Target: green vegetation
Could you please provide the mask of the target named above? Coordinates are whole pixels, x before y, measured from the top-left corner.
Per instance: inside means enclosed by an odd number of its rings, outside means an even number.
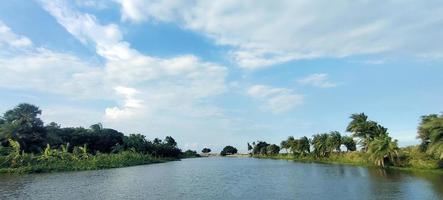
[[[398,147],[397,140],[393,140],[389,135],[388,129],[374,121],[368,120],[368,117],[363,113],[350,115],[351,120],[346,130],[352,134],[349,136],[342,136],[339,132],[335,131],[313,135],[311,139],[304,137],[297,139],[291,136],[280,143],[280,147],[287,153],[280,154],[274,146],[263,141],[253,142],[251,146],[248,142],[248,149],[253,157],[265,158],[286,159],[311,162],[340,163],[371,166],[404,168],[405,169],[439,169],[443,167],[443,115],[428,115],[421,118],[421,122],[418,128],[418,137],[423,142],[419,145],[402,148]],[[360,151],[357,152],[357,144],[361,145]],[[346,148],[346,152],[341,150]]]
[[[106,154],[98,153],[94,155],[87,153],[86,147],[75,148],[75,151],[71,152],[67,152],[67,146],[62,147],[62,149],[53,149],[48,145],[44,152],[38,155],[31,153],[24,153],[24,151],[20,151],[19,143],[14,141],[10,141],[13,147],[13,149],[8,156],[0,156],[0,173],[26,173],[41,172],[64,171],[91,170],[109,168],[113,168],[129,166],[162,162],[174,160],[174,158],[157,158],[147,154],[139,153],[132,151],[125,151],[113,154]]]
[[[192,158],[201,157],[196,151],[190,150],[186,150],[188,151],[183,152],[183,156],[181,157],[188,158]]]
[[[235,154],[239,151],[234,147],[232,146],[227,146],[225,147],[224,147],[220,154],[222,156],[230,155]]]
[[[418,137],[422,142],[420,146],[420,149],[425,152],[434,157],[434,158],[443,159],[443,115],[432,114],[430,115],[422,116],[420,124],[418,130]]]
[[[0,172],[41,172],[71,170],[87,170],[120,167],[127,166],[161,162],[188,157],[198,157],[197,152],[189,150],[183,153],[177,146],[177,142],[170,136],[165,137],[163,141],[157,138],[151,141],[147,140],[143,134],[131,134],[127,136],[120,132],[113,129],[103,128],[101,124],[94,124],[88,129],[81,127],[73,127],[61,128],[61,126],[53,122],[45,126],[39,116],[42,112],[38,107],[28,104],[20,104],[5,113],[0,119]]]
[[[211,149],[207,148],[203,148],[201,152],[204,153],[210,153],[211,151]]]

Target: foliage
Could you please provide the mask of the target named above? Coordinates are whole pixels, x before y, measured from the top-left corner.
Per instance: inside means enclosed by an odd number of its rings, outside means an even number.
[[[392,138],[386,135],[381,135],[383,136],[376,137],[369,145],[368,153],[370,154],[370,158],[374,161],[377,166],[385,167],[385,160],[389,161],[390,163],[394,163],[396,159],[398,156],[398,149],[397,140],[392,140]]]
[[[200,157],[200,156],[196,151],[190,150],[185,150],[187,151],[183,152],[182,157],[185,158],[189,158]]]
[[[171,146],[172,147],[176,147],[177,145],[177,141],[176,143],[175,139],[170,136],[166,136],[164,141],[165,145]]]
[[[145,136],[141,134],[130,134],[129,136],[124,138],[124,148],[127,149],[131,149],[137,152],[141,152],[145,153],[149,152],[153,145],[154,144],[151,144],[147,141]]]
[[[204,153],[210,153],[211,151],[211,149],[207,148],[203,148],[201,152]]]
[[[236,154],[238,151],[235,147],[231,146],[227,145],[229,146],[225,146],[221,152],[220,155],[224,156],[229,155]]]
[[[331,132],[330,132],[326,141],[328,148],[328,152],[332,152],[334,151],[341,152],[340,147],[342,143],[342,139],[341,134],[337,131],[333,131]]]
[[[310,140],[306,137],[302,137],[298,140],[291,136],[284,140],[280,144],[283,149],[288,148],[293,154],[271,154],[264,150],[268,149],[271,145],[263,141],[253,142],[253,149],[252,156],[257,157],[285,159],[293,159],[301,161],[335,163],[345,163],[361,165],[373,165],[383,167],[390,166],[401,167],[405,167],[417,169],[434,169],[443,168],[443,115],[437,115],[435,114],[424,116],[418,128],[418,138],[422,140],[422,144],[418,146],[412,146],[404,148],[399,148],[396,141],[389,136],[388,129],[380,125],[376,122],[368,120],[368,117],[363,113],[351,115],[352,120],[348,126],[347,131],[352,132],[352,136],[359,138],[362,148],[362,152],[356,152],[356,141],[350,136],[342,136],[339,132],[335,131],[313,135]],[[341,145],[345,145],[347,152],[340,152]],[[312,154],[310,151],[311,147],[313,150]]]
[[[62,128],[59,124],[52,122],[45,126],[39,117],[41,110],[36,106],[29,104],[19,104],[14,108],[6,112],[0,119],[0,168],[17,169],[15,168],[26,169],[33,168],[38,165],[42,170],[50,170],[54,169],[61,170],[66,167],[67,170],[88,169],[96,169],[108,166],[112,167],[120,165],[128,166],[127,165],[147,163],[164,158],[171,159],[179,158],[183,156],[197,156],[198,154],[194,151],[188,151],[184,153],[177,147],[177,143],[173,137],[168,136],[163,140],[155,138],[152,142],[146,139],[144,135],[140,134],[133,134],[126,136],[122,133],[116,130],[108,128],[104,128],[100,123],[91,125],[89,128],[77,127],[70,127]],[[92,166],[83,166],[83,164],[92,164]],[[123,163],[118,164],[119,158]],[[97,163],[102,161],[105,162],[103,164]],[[71,163],[74,167],[62,165],[71,165]],[[114,157],[118,161],[112,160]],[[132,162],[132,158],[137,159]],[[109,161],[113,163],[105,163]]]
[[[47,153],[39,155],[28,153],[21,154],[15,160],[8,157],[0,157],[0,172],[17,173],[33,173],[57,171],[67,171],[90,170],[121,167],[145,164],[155,163],[173,160],[173,158],[155,158],[148,154],[144,154],[131,151],[126,151],[116,154],[100,154],[86,156],[78,155],[75,152],[71,153],[64,153],[60,150],[54,149],[48,150]]]
[[[292,146],[294,141],[294,137],[292,136],[290,136],[286,139],[288,140],[285,140],[281,141],[280,146],[281,148],[287,150],[285,151],[292,150],[291,148]]]
[[[5,112],[0,129],[0,139],[4,144],[8,139],[12,139],[20,143],[21,149],[27,152],[32,152],[39,153],[46,144],[46,131],[43,125],[42,120],[38,117],[41,113],[41,110],[36,106],[29,104],[23,103],[18,105],[14,108]]]
[[[421,121],[418,128],[418,134],[417,138],[421,139],[421,150],[426,152],[431,155],[439,159],[443,160],[443,115],[432,114],[430,115],[426,115],[421,117]]]
[[[308,153],[310,153],[310,143],[308,138],[304,136],[299,139],[296,140],[292,137],[288,137],[288,139],[287,141],[290,147],[291,152],[296,155],[300,155],[298,154],[304,155]]]
[[[347,151],[356,151],[356,143],[352,137],[348,136],[342,136],[341,141],[343,146],[344,145],[346,147]]]
[[[360,139],[359,143],[363,146],[362,147],[363,152],[368,150],[369,143],[377,137],[387,135],[387,129],[380,125],[376,122],[369,120],[368,121],[368,116],[363,113],[360,113],[356,114],[352,114],[350,118],[352,119],[350,123],[348,125],[346,131],[351,132],[353,137],[361,138]]]
[[[269,144],[265,142],[261,141],[257,141],[256,144],[254,141],[252,149],[252,154],[255,155],[261,154],[266,155],[267,149],[266,149]]]
[[[275,155],[279,153],[280,149],[280,147],[279,146],[275,144],[272,144],[266,147],[266,154],[269,155]]]
[[[328,140],[329,135],[326,133],[322,133],[324,134],[319,134],[313,135],[313,137],[311,141],[312,146],[313,144],[314,151],[313,151],[316,156],[319,157],[326,157],[328,154],[330,149],[327,142]]]

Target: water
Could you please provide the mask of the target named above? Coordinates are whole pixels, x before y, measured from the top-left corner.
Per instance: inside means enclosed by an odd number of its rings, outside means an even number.
[[[233,199],[395,199],[443,199],[443,175],[432,173],[415,173],[340,165],[300,163],[289,161],[246,158],[215,158],[207,158],[187,159],[180,161],[107,170],[26,175],[0,175],[0,199],[101,199],[183,199],[187,200],[202,199],[218,200]]]

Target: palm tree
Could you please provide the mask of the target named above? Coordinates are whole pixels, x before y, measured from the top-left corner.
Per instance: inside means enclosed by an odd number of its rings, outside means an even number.
[[[329,151],[331,152],[335,150],[338,152],[340,152],[341,140],[341,134],[337,131],[331,131],[329,135],[327,140],[328,148],[329,146]]]
[[[310,153],[310,146],[309,139],[305,136],[304,136],[299,139],[299,150],[300,150],[302,154]]]
[[[368,151],[370,154],[370,158],[374,161],[377,166],[385,167],[385,159],[387,159],[391,162],[394,162],[398,155],[398,149],[397,140],[392,140],[392,138],[387,135],[382,135],[378,137],[377,137],[369,144],[369,148]]]
[[[363,131],[364,124],[366,124],[368,120],[368,116],[363,113],[354,113],[356,114],[352,114],[350,118],[353,120],[349,123],[349,124],[346,129],[346,131],[354,133],[356,137],[360,136],[364,136],[364,129]]]
[[[289,146],[287,140],[282,140],[284,141],[281,141],[280,145],[281,149],[285,149],[286,153],[288,153]]]
[[[420,124],[418,128],[418,138],[422,140],[422,145],[421,143],[422,150],[427,150],[428,153],[432,155],[436,155],[441,159],[443,159],[443,115],[439,116],[435,114],[430,114],[432,115],[423,116]]]
[[[312,144],[314,148],[314,152],[317,156],[324,157],[327,155],[328,147],[327,143],[328,135],[327,133],[322,133],[324,134],[318,134],[314,135],[312,140],[311,143]]]
[[[356,149],[356,144],[353,138],[349,136],[343,136],[341,141],[344,146],[346,147],[347,151],[355,151]]]
[[[370,120],[369,121],[367,116],[363,113],[358,113],[360,114],[352,114],[350,118],[353,120],[349,123],[349,124],[346,130],[347,131],[352,133],[352,137],[356,137],[361,139],[360,140],[359,142],[363,148],[362,150],[366,152],[368,149],[369,143],[375,138],[382,135],[387,135],[387,128],[384,127],[380,125],[376,122]]]
[[[432,122],[435,120],[439,118],[440,117],[436,114],[429,114],[431,115],[427,115],[421,116],[421,121],[418,128],[418,134],[417,138],[423,141],[421,142],[423,143],[429,143],[430,141],[430,134],[432,127],[433,129]]]
[[[435,119],[432,123],[432,127],[433,127],[430,131],[430,142],[428,152],[432,154],[437,154],[439,157],[439,159],[443,159],[443,115],[442,117]]]
[[[367,136],[368,120],[368,116],[363,113],[355,113],[357,114],[352,114],[350,118],[352,119],[346,129],[347,132],[351,132],[353,137],[357,137],[360,138],[360,143],[362,144],[364,152],[365,151],[367,150],[368,139]]]
[[[289,136],[286,141],[285,143],[285,147],[291,151],[289,152],[292,152],[293,153],[295,149],[293,148],[296,142],[294,137],[293,136]]]

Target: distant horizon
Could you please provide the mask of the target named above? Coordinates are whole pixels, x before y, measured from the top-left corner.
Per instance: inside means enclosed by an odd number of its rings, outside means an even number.
[[[200,152],[205,146],[219,153],[226,144],[237,147],[240,152],[247,152],[246,143],[261,140],[276,144],[290,136],[299,137],[334,131],[347,135],[352,135],[345,131],[351,114],[364,112],[369,118],[387,128],[392,138],[397,139],[401,147],[420,144],[416,132],[422,115],[443,113],[443,20],[443,5],[437,1],[420,2],[358,2],[328,5],[312,1],[256,1],[234,2],[229,1],[207,2],[198,0],[190,2],[174,1],[155,2],[135,0],[97,1],[37,0],[33,1],[20,0],[0,3],[0,114],[21,103],[29,103],[38,106],[42,111],[41,119],[46,123],[55,122],[64,127],[86,127],[98,123],[126,134],[142,133],[150,140],[157,137],[173,136],[183,150],[191,149]]]

